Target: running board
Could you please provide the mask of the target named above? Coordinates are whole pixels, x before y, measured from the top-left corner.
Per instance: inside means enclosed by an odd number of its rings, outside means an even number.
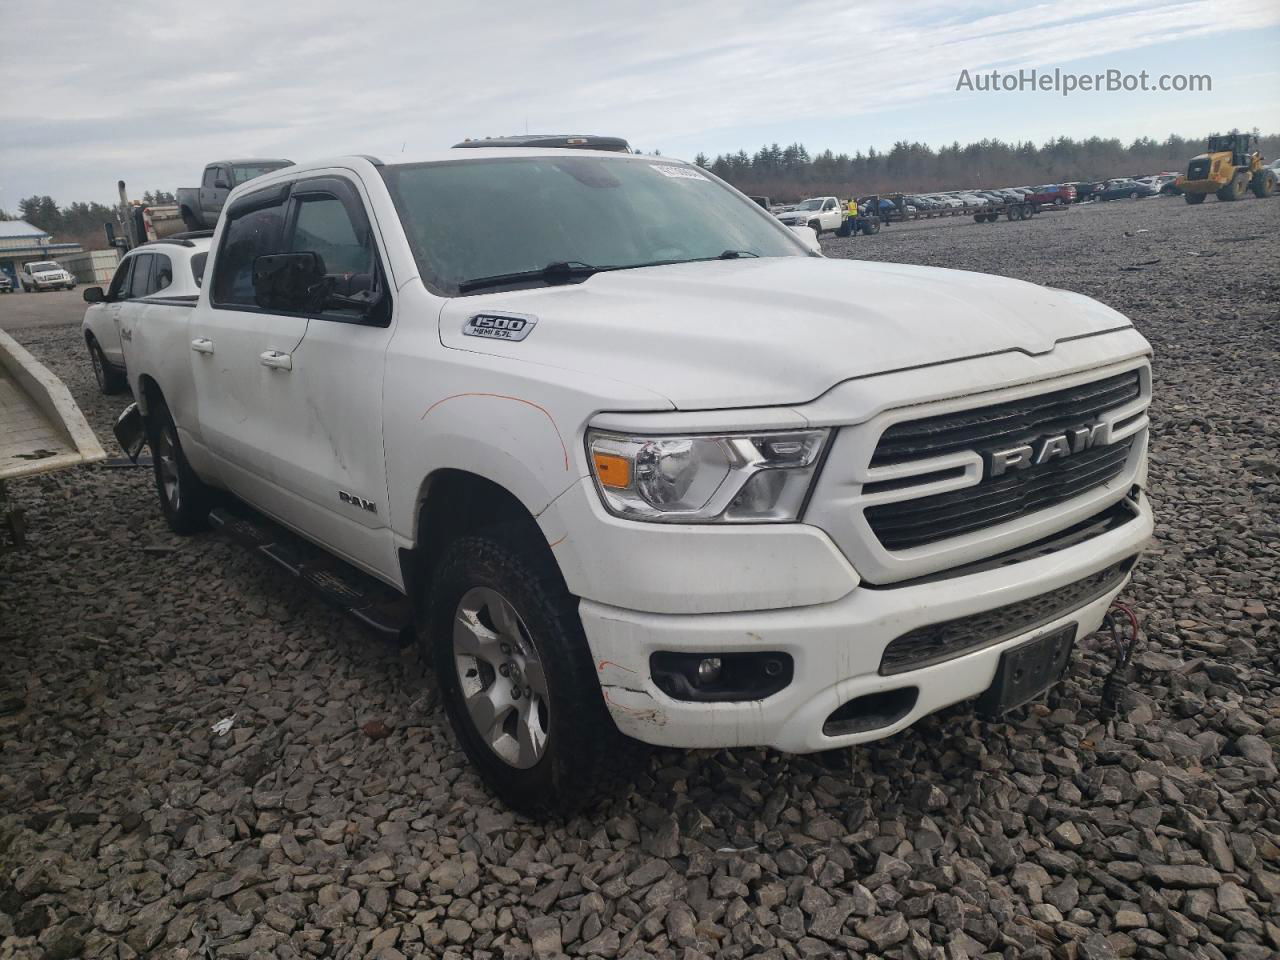
[[[414,636],[412,607],[407,597],[398,597],[390,601],[380,601],[370,597],[353,582],[354,577],[346,575],[334,566],[324,566],[305,562],[295,549],[282,540],[270,522],[259,522],[236,515],[224,508],[218,508],[210,512],[209,520],[213,528],[225,534],[232,540],[272,561],[279,567],[302,581],[327,602],[345,612],[383,637],[404,644],[412,642]]]

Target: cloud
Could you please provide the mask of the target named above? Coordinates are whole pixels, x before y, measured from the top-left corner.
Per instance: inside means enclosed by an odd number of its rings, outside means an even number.
[[[38,191],[62,199],[109,199],[120,176],[140,190],[194,183],[204,162],[224,156],[287,156],[298,159],[352,152],[385,155],[443,147],[464,137],[532,131],[621,133],[642,147],[697,143],[714,150],[727,131],[792,122],[832,130],[828,144],[837,145],[868,115],[920,107],[952,93],[958,72],[1067,64],[1085,57],[1132,55],[1149,45],[1280,24],[1280,8],[1272,0],[1137,2],[1082,0],[1068,5],[987,0],[976,15],[952,3],[878,0],[852,5],[834,0],[750,0],[734,5],[708,0],[607,5],[548,0],[536,6],[504,0],[488,4],[393,3],[382,0],[276,5],[235,0],[181,8],[151,0],[119,4],[69,0],[56,6],[23,8],[23,21],[35,43],[7,47],[0,63],[0,85],[9,92],[0,143],[0,206],[14,207],[19,196]]]

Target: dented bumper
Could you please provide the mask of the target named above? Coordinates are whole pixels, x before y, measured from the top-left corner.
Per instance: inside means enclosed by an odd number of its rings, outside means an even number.
[[[1147,498],[1141,496],[1130,520],[1091,539],[1036,558],[975,573],[881,589],[862,587],[831,603],[787,609],[713,614],[656,614],[631,611],[583,600],[579,609],[608,708],[622,733],[651,744],[689,748],[768,746],[794,753],[814,752],[883,738],[946,706],[981,695],[992,685],[1003,652],[1031,639],[1067,629],[1075,640],[1097,629],[1111,601],[1127,581],[1130,562],[1144,547],[1154,527]],[[651,655],[665,651],[714,657],[733,652],[778,652],[792,657],[795,675],[782,690],[758,701],[696,702],[675,699],[659,689],[650,672]],[[924,627],[971,617],[994,631],[998,642],[917,669],[885,671],[885,651],[894,640]],[[989,621],[992,611],[1034,608],[1037,600],[1062,592],[1119,564],[1119,576],[1034,620],[1034,625],[1013,632]],[[855,731],[829,722],[836,711],[858,698],[881,694],[893,700],[905,707],[878,718],[873,714]]]

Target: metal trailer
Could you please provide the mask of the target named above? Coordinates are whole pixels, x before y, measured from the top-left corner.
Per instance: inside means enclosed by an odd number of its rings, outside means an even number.
[[[22,512],[8,503],[5,481],[105,459],[106,454],[66,386],[4,331],[0,331],[0,527],[7,530],[9,539],[15,546],[23,544],[25,527]]]

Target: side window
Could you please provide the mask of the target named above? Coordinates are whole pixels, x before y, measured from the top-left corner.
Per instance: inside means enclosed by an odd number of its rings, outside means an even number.
[[[341,298],[373,294],[377,285],[376,257],[371,231],[364,222],[354,223],[346,205],[335,196],[323,194],[299,196],[290,247],[290,252],[314,252],[320,256],[331,292]],[[360,305],[344,306],[340,300],[330,302],[323,312],[336,318],[352,318],[363,316],[366,308]]]
[[[234,209],[228,212],[232,219],[225,225],[212,280],[212,303],[217,306],[256,308],[253,275],[254,262],[257,257],[281,252],[281,243],[283,232],[283,208],[280,202],[250,210],[238,215]]]
[[[134,267],[131,277],[128,294],[125,299],[131,300],[146,296],[150,291],[150,277],[153,258],[153,254],[145,253],[134,256]]]
[[[205,169],[203,177],[202,186],[209,188],[213,188],[216,180],[218,167],[210,166]]]
[[[126,257],[120,263],[113,277],[107,292],[107,300],[121,299],[127,293],[129,274],[136,257]]]
[[[173,281],[173,269],[171,259],[165,254],[155,253],[154,258],[154,265],[152,282],[148,293],[154,293],[163,290],[171,285]]]

